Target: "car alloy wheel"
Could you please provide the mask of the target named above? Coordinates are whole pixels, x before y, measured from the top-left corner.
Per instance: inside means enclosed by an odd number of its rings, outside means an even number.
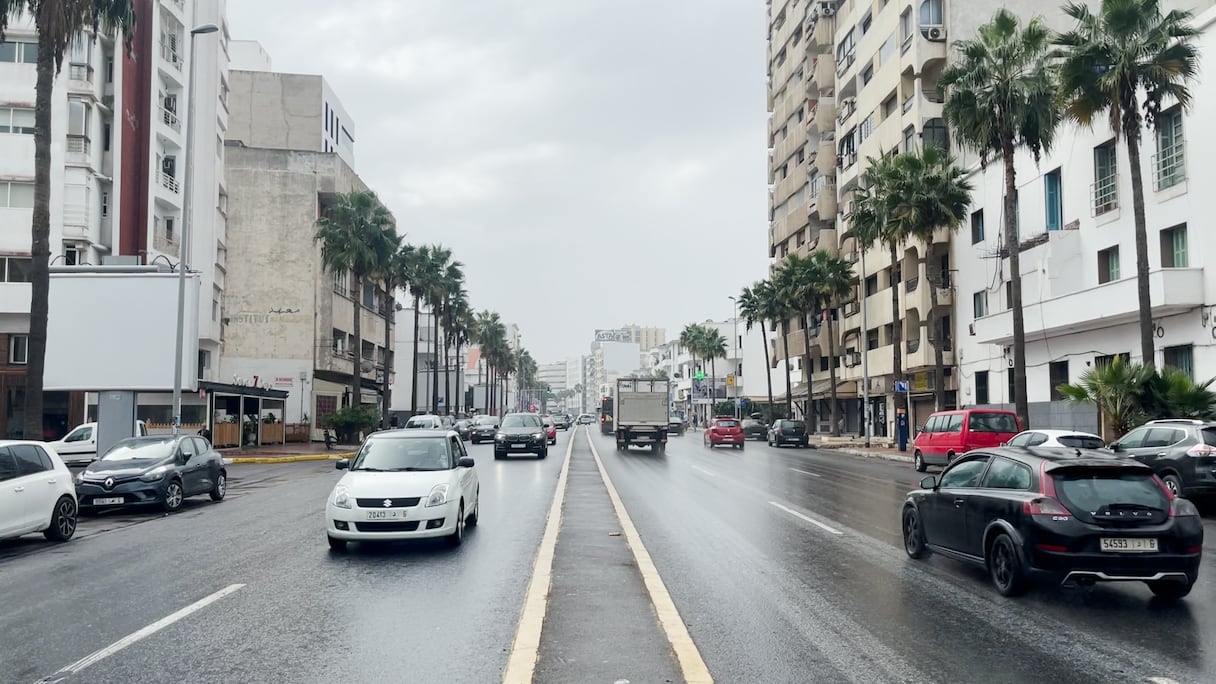
[[[221,501],[225,498],[227,487],[226,475],[222,470],[218,475],[212,491],[210,493],[210,498],[216,502]]]
[[[51,524],[44,532],[44,536],[49,540],[62,542],[71,539],[76,530],[78,522],[76,504],[69,496],[63,496],[55,503]]]
[[[1173,474],[1167,474],[1162,477],[1162,481],[1174,497],[1182,497],[1182,484],[1179,478]]]
[[[452,547],[460,546],[463,542],[464,531],[466,522],[464,512],[464,506],[462,502],[458,509],[458,515],[456,516],[455,529],[452,534],[448,537],[448,542]]]
[[[164,509],[169,512],[173,512],[179,509],[182,505],[184,498],[184,493],[180,481],[174,479],[166,487],[163,503]]]
[[[909,558],[922,559],[928,555],[928,550],[925,544],[918,512],[913,508],[909,507],[904,510],[902,527],[905,550]]]
[[[914,452],[914,468],[916,472],[925,472],[926,468],[926,465],[923,459],[922,453],[918,450]]]
[[[1016,595],[1024,589],[1024,576],[1014,543],[1007,534],[1000,534],[992,543],[989,555],[989,570],[992,581],[999,593],[1007,597]]]

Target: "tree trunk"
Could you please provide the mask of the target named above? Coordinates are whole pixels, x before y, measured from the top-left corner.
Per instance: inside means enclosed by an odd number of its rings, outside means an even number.
[[[451,338],[449,332],[451,325],[451,314],[449,306],[450,304],[445,298],[444,307],[444,325],[443,348],[444,376],[445,385],[444,390],[444,408],[447,413],[452,413],[453,399],[451,391],[451,366],[449,352],[450,347],[449,342]]]
[[[1125,135],[1128,151],[1131,178],[1135,236],[1137,285],[1141,355],[1143,365],[1150,368],[1155,367],[1154,324],[1152,319],[1147,233],[1143,181],[1140,156],[1140,139],[1138,129],[1134,135]]]
[[[828,361],[830,390],[830,413],[831,427],[830,434],[835,437],[840,437],[840,430],[838,416],[839,407],[838,403],[837,380],[835,360],[835,347],[832,321],[833,319],[830,307],[825,318],[826,331],[828,339]]]
[[[941,328],[941,319],[938,307],[938,288],[943,275],[939,271],[934,278],[932,274],[933,264],[926,262],[926,276],[927,284],[930,288],[930,332],[929,339],[934,349],[934,389],[935,411],[945,411],[944,364],[944,352],[943,345],[946,339]]]
[[[791,370],[790,365],[790,356],[788,344],[789,326],[788,319],[782,321],[782,339],[785,362],[786,388],[786,413],[785,418],[789,419],[793,417],[792,404]]]
[[[387,294],[387,307],[385,317],[385,337],[384,341],[385,359],[383,374],[383,380],[381,384],[382,402],[382,412],[380,424],[382,429],[387,429],[389,425],[389,417],[391,405],[391,391],[390,378],[392,370],[392,355],[391,350],[395,347],[392,343],[392,326],[395,316],[395,300],[390,288],[386,288]]]
[[[765,321],[761,321],[761,327],[764,355],[766,368],[765,375],[766,373],[767,392],[769,411],[769,421],[774,420],[772,415],[774,406],[769,349],[767,342],[767,333]]]
[[[804,334],[804,350],[805,358],[803,375],[807,390],[806,409],[804,413],[804,420],[808,422],[807,429],[808,433],[812,431],[811,422],[815,415],[813,409],[813,369],[811,361],[810,343],[812,312],[807,312],[803,314]],[[816,424],[814,431],[818,432]]]
[[[418,395],[417,388],[419,351],[420,339],[420,299],[418,295],[414,295],[413,300],[414,309],[413,314],[413,342],[411,372],[412,375],[410,384],[411,390],[411,415],[417,415],[418,411]]]
[[[362,328],[361,324],[362,312],[361,294],[363,287],[363,277],[356,273],[354,277],[355,292],[357,297],[354,303],[353,331],[354,341],[354,350],[352,376],[350,389],[351,393],[350,407],[361,407],[362,361]]]
[[[496,397],[496,383],[493,366],[487,366],[486,389],[487,393],[486,412],[491,415],[497,415],[497,409],[494,402]]]
[[[892,264],[891,272],[892,276],[891,290],[893,321],[892,327],[893,357],[892,387],[893,401],[897,416],[901,407],[906,413],[908,409],[908,393],[895,391],[895,384],[904,380],[902,358],[903,348],[902,321],[899,305],[899,289],[902,285],[902,267],[898,258],[898,249],[896,244],[889,245]],[[909,434],[913,430],[909,422]],[[910,414],[907,419],[911,421]]]
[[[430,314],[432,322],[432,361],[433,379],[431,383],[431,413],[439,416],[438,405],[439,394],[438,389],[439,357],[439,321],[437,307],[432,305]]]
[[[1011,134],[1002,139],[1002,152],[1005,170],[1005,193],[1004,202],[1005,224],[1005,242],[1009,260],[1011,297],[1010,301],[1013,324],[1014,407],[1021,430],[1030,428],[1028,407],[1026,368],[1025,329],[1020,262],[1020,251],[1015,200],[1016,194],[1016,172],[1014,164],[1014,148]]]
[[[47,33],[40,33],[38,44],[35,111],[35,168],[34,201],[31,226],[31,294],[25,389],[24,416],[22,435],[25,440],[44,440],[44,400],[43,393],[48,317],[50,238],[50,183],[52,119],[51,100],[56,71],[53,50]]]

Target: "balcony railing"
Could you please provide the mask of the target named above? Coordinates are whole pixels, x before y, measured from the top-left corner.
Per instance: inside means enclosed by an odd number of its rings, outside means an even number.
[[[67,161],[75,163],[88,163],[91,150],[91,144],[88,137],[77,135],[68,135],[65,148]]]
[[[919,348],[920,344],[920,338],[915,338],[906,340],[906,350],[909,354],[917,352]]]
[[[172,129],[177,132],[181,131],[180,122],[175,112],[163,107],[161,109],[162,121]]]
[[[69,79],[75,81],[82,81],[91,83],[93,80],[93,69],[90,65],[84,64],[69,64]]]
[[[1118,208],[1117,193],[1117,174],[1110,175],[1100,178],[1090,186],[1092,211],[1094,216],[1102,215]]]
[[[1163,150],[1159,155],[1154,155],[1152,159],[1154,170],[1154,190],[1159,191],[1177,185],[1186,179],[1185,162],[1185,142],[1179,139],[1172,147]]]
[[[166,188],[174,193],[180,193],[181,190],[180,183],[172,174],[162,171],[160,174],[160,180],[162,187]]]
[[[167,43],[161,42],[161,57],[167,62],[171,64],[174,68],[180,72],[182,68],[182,60],[176,49]]]

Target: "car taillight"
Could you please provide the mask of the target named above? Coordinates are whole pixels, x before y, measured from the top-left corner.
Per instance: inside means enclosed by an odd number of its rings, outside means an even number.
[[[1040,497],[1023,503],[1023,512],[1028,515],[1037,516],[1058,516],[1071,517],[1071,513],[1053,498],[1047,497]]]
[[[1046,497],[1053,499],[1056,497],[1055,485],[1052,476],[1048,473],[1046,467],[1049,461],[1042,461],[1040,468],[1040,492]]]
[[[1205,443],[1195,445],[1186,452],[1187,456],[1197,457],[1216,456],[1216,448]]]
[[[1174,498],[1171,502],[1169,513],[1169,517],[1199,517],[1199,512],[1197,508],[1193,503],[1186,499],[1180,498]]]

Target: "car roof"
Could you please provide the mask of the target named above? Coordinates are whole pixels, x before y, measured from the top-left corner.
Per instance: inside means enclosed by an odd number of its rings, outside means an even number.
[[[444,429],[391,429],[374,432],[369,435],[367,439],[397,438],[408,439],[443,437],[455,435],[455,431]]]
[[[1050,437],[1069,436],[1082,436],[1095,437],[1101,440],[1101,437],[1093,433],[1077,430],[1070,430],[1051,428],[1034,428],[1021,431],[1024,433],[1032,432],[1046,435]]]
[[[1069,448],[1014,447],[1004,446],[1000,447],[978,449],[965,455],[968,456],[974,453],[982,453],[1002,456],[1035,467],[1044,466],[1046,470],[1051,470],[1070,467],[1119,467],[1137,470],[1152,470],[1149,467],[1133,459],[1108,452],[1091,449]]]

